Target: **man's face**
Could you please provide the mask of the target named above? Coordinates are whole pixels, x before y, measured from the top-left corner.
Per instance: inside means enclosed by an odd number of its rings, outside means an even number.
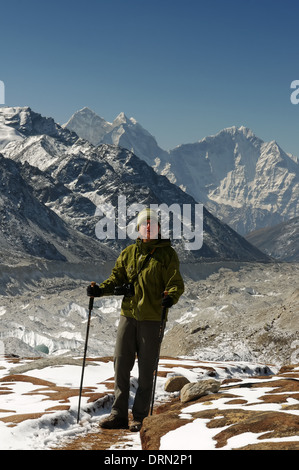
[[[151,239],[157,239],[158,237],[159,227],[157,222],[153,221],[151,222],[149,218],[148,220],[141,223],[139,227],[139,231],[141,238],[145,241],[147,241]]]

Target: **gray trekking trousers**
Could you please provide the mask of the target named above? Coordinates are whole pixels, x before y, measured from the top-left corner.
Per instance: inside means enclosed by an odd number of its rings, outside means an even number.
[[[115,399],[113,404],[111,413],[123,419],[128,419],[128,405],[130,386],[130,373],[134,365],[136,356],[138,360],[138,388],[136,393],[132,410],[134,420],[142,420],[148,415],[150,407],[153,383],[153,378],[159,346],[159,336],[160,322],[156,321],[138,321],[131,317],[120,316],[114,355],[115,385]]]

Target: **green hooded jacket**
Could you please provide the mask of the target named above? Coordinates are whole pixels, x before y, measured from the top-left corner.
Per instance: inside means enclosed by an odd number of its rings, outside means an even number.
[[[161,321],[162,305],[162,294],[166,290],[175,305],[184,291],[184,283],[179,270],[179,260],[175,251],[171,246],[170,240],[160,239],[154,240],[144,243],[138,238],[135,243],[129,246],[123,250],[118,258],[109,278],[100,285],[103,290],[104,295],[113,295],[115,287],[132,282],[134,285],[134,297],[123,297],[121,309],[121,315],[134,318],[140,321],[146,320]],[[138,272],[150,252],[151,256],[139,273]]]

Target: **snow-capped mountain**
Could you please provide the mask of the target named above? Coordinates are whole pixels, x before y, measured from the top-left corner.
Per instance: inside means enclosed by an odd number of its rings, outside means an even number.
[[[274,225],[282,221],[299,215],[299,165],[297,159],[286,154],[275,141],[266,143],[254,135],[251,130],[244,127],[232,127],[223,130],[214,136],[208,137],[197,143],[180,146],[170,152],[169,159],[170,164],[168,171],[175,175],[176,184],[183,186],[196,200],[200,200],[216,215],[231,225],[234,229],[243,234],[257,228]]]
[[[116,207],[119,195],[125,196],[128,205],[138,202],[139,204],[164,203],[169,206],[173,203],[195,205],[196,201],[192,197],[170,182],[166,177],[158,175],[153,169],[131,152],[122,148],[105,144],[95,147],[72,132],[59,126],[50,118],[45,118],[28,108],[0,108],[2,125],[11,128],[22,136],[22,140],[14,140],[1,149],[4,156],[18,163],[18,168],[23,181],[29,186],[35,198],[44,206],[56,214],[69,228],[96,240],[95,227],[97,223],[96,210],[101,205],[109,203]],[[191,253],[192,258],[252,260],[266,260],[264,256],[244,239],[204,209],[204,242],[201,249]],[[119,250],[120,244],[118,239],[110,244]],[[99,247],[104,244],[97,240]],[[188,257],[185,251],[184,256]]]
[[[85,107],[74,114],[67,123],[61,126],[77,133],[78,136],[87,140],[95,146],[105,143],[125,148],[131,151],[140,158],[144,159],[151,167],[153,162],[153,158],[161,158],[163,155],[165,159],[168,153],[164,151],[158,146],[155,138],[146,130],[133,118],[128,118],[123,112],[118,115],[112,123],[106,121],[91,110]]]
[[[214,136],[210,136],[198,142],[180,145],[174,149],[167,151],[160,148],[155,139],[132,118],[128,120],[123,113],[111,124],[112,129],[105,131],[102,123],[99,139],[94,138],[93,143],[109,142],[131,150],[155,169],[159,174],[166,175],[169,180],[183,189],[197,201],[202,203],[216,216],[242,234],[264,227],[273,225],[297,216],[299,212],[299,167],[298,158],[285,153],[275,141],[264,142],[253,134],[250,129],[243,127],[231,127],[223,130]],[[87,130],[91,133],[91,121],[86,119],[86,115],[93,113],[85,109],[75,113],[76,121],[71,118],[66,126],[78,133],[78,135],[87,138]],[[80,121],[80,126],[75,124]]]
[[[10,132],[14,134],[16,138],[12,138],[12,141],[21,140],[28,136],[47,135],[54,137],[59,140],[63,141],[70,144],[75,142],[78,138],[77,134],[70,131],[66,132],[57,124],[55,122],[53,118],[43,117],[39,114],[35,112],[28,107],[0,107],[0,113],[1,133]],[[2,137],[0,134],[0,145],[3,141]],[[7,141],[2,145],[2,149],[6,145]]]
[[[79,136],[84,139],[96,146],[101,142],[104,136],[112,130],[113,124],[106,121],[91,110],[86,107],[75,113],[63,127],[75,132]]]
[[[5,114],[4,113],[0,113],[0,150],[3,148],[9,143],[13,141],[22,141],[23,137],[21,133],[17,131],[14,127],[11,127],[8,123],[10,119],[10,115],[9,108],[7,108]]]

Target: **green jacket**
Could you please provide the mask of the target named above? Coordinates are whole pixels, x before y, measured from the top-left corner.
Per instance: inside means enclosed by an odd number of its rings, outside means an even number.
[[[179,270],[179,262],[178,257],[169,240],[159,239],[144,243],[138,238],[135,243],[129,246],[123,250],[118,258],[109,278],[99,286],[104,289],[104,295],[113,295],[115,287],[128,283],[133,282],[135,295],[132,297],[124,297],[122,302],[121,311],[121,315],[134,318],[138,320],[149,320],[160,321],[162,309],[162,292],[167,291],[175,304],[184,291],[184,283]],[[152,251],[151,257],[137,277],[137,274],[143,264],[146,257]]]

